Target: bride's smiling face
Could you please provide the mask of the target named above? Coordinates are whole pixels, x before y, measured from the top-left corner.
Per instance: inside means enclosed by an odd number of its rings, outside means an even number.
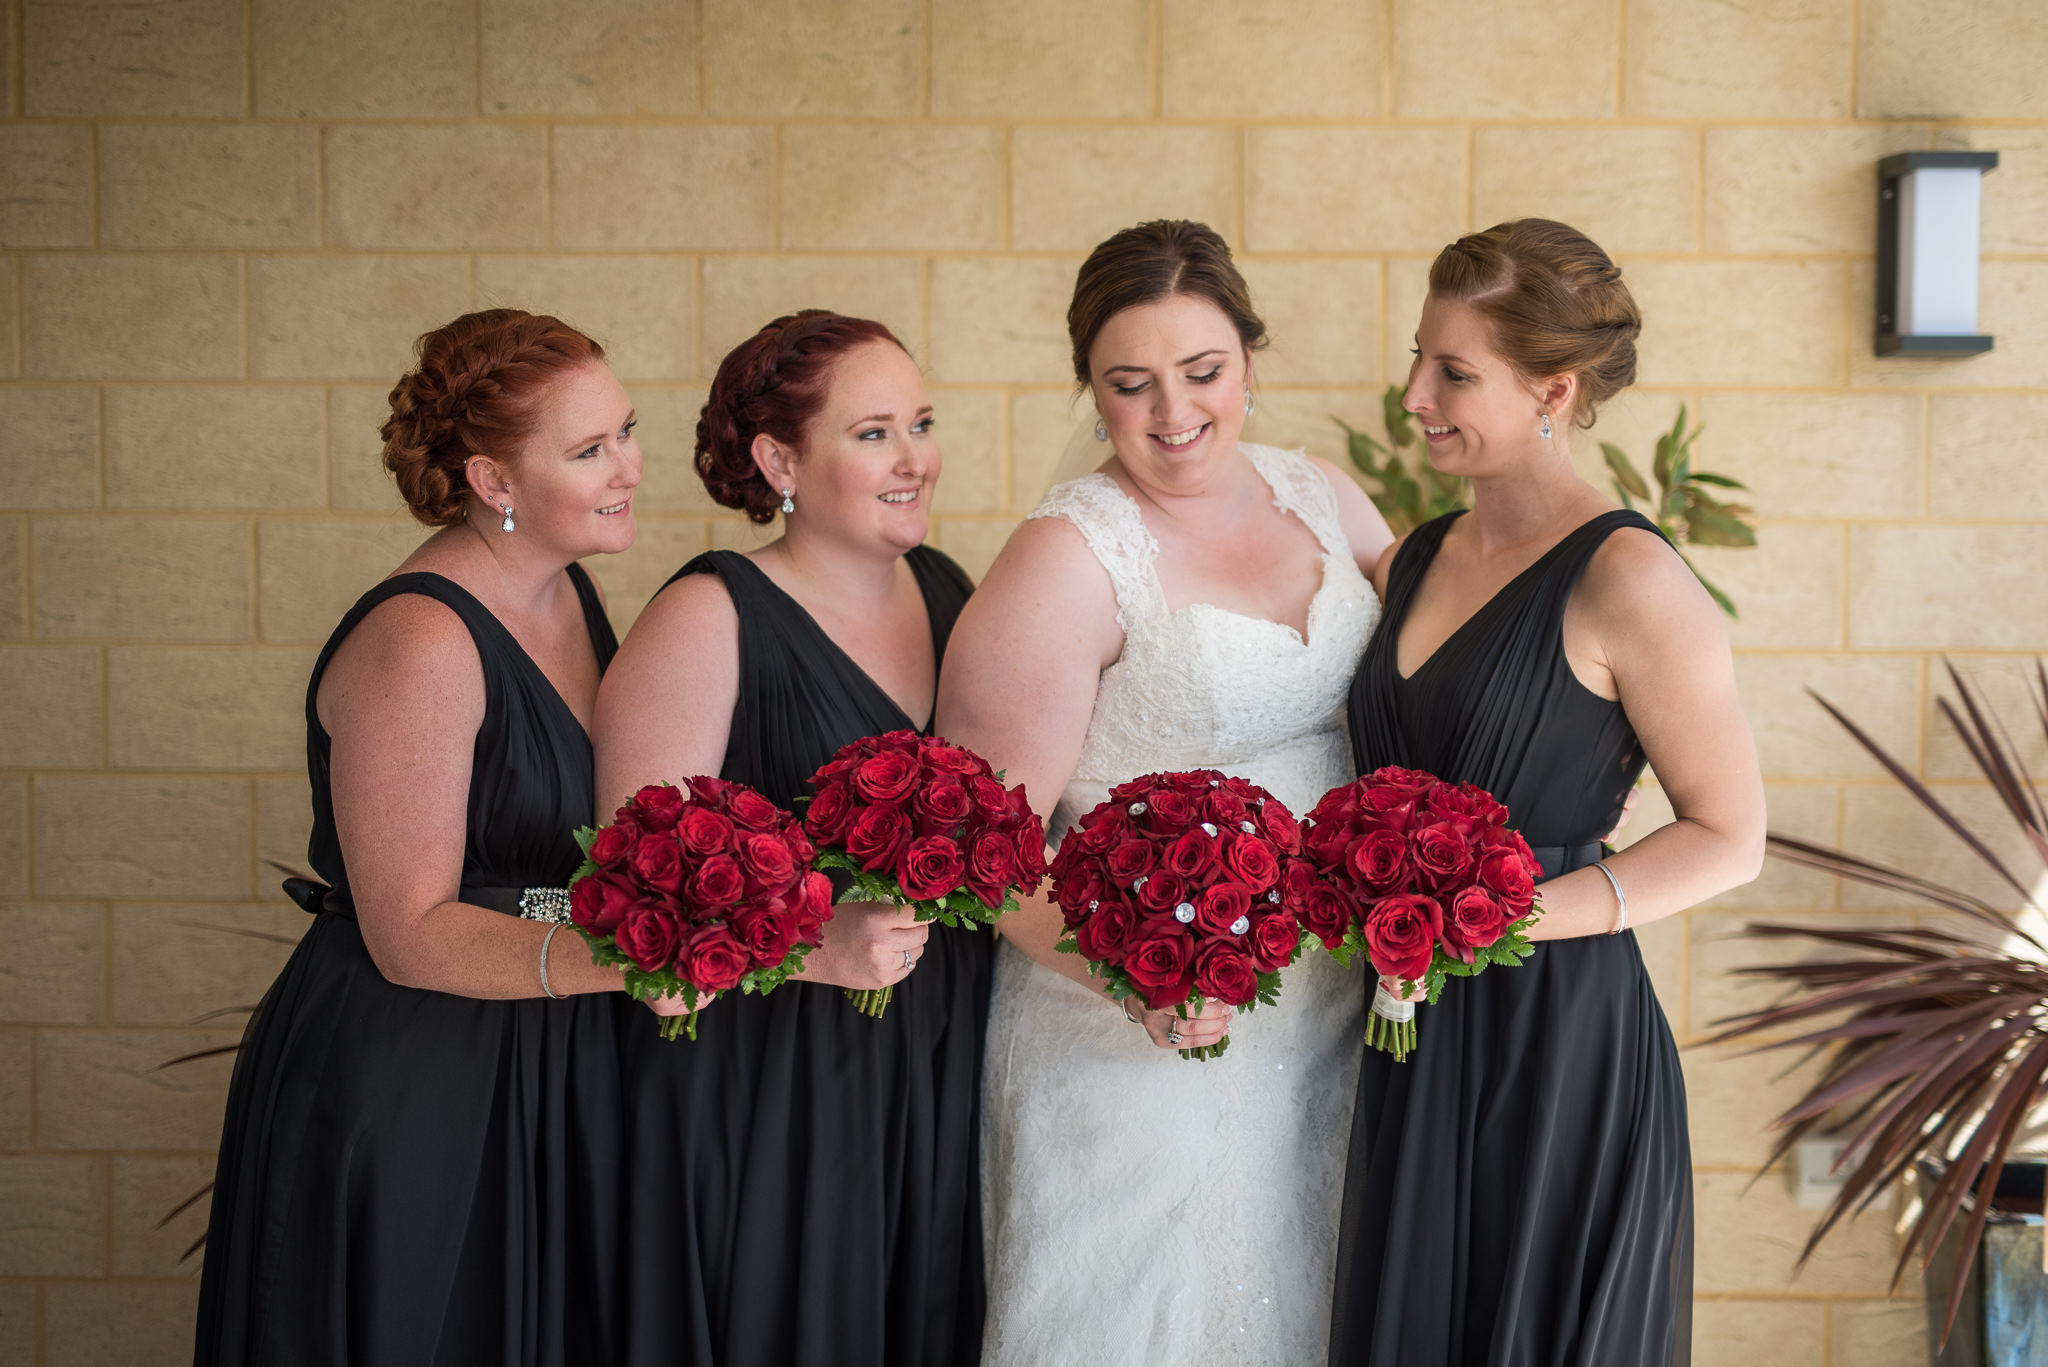
[[[1236,448],[1252,373],[1246,350],[1228,315],[1204,298],[1176,293],[1120,311],[1104,323],[1089,350],[1092,395],[1113,449],[1135,479],[1177,490],[1201,485]]]

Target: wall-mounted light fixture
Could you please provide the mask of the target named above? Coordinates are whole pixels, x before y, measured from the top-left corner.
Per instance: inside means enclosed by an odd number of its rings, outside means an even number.
[[[1998,164],[1996,151],[1916,151],[1889,156],[1878,162],[1879,180],[1875,350],[1878,355],[1960,357],[1991,350],[1994,338],[1978,333],[1980,209],[1982,174]]]

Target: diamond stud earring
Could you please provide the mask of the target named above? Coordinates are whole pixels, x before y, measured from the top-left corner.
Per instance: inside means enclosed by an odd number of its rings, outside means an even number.
[[[1108,434],[1104,423],[1099,417],[1094,429],[1094,437],[1097,442],[1107,442],[1108,438]]]

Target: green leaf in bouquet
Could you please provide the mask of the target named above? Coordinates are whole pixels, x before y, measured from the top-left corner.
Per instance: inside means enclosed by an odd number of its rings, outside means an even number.
[[[599,870],[595,862],[586,857],[580,864],[570,880],[571,885],[594,874]]]
[[[574,831],[574,837],[581,851],[588,857],[592,846],[599,832],[597,828],[583,825]]]

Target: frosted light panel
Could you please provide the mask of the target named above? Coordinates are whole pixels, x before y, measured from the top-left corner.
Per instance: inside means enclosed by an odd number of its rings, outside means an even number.
[[[1900,212],[1898,333],[1926,336],[1973,335],[1978,331],[1978,310],[1981,171],[1974,167],[1921,167],[1900,177]]]

